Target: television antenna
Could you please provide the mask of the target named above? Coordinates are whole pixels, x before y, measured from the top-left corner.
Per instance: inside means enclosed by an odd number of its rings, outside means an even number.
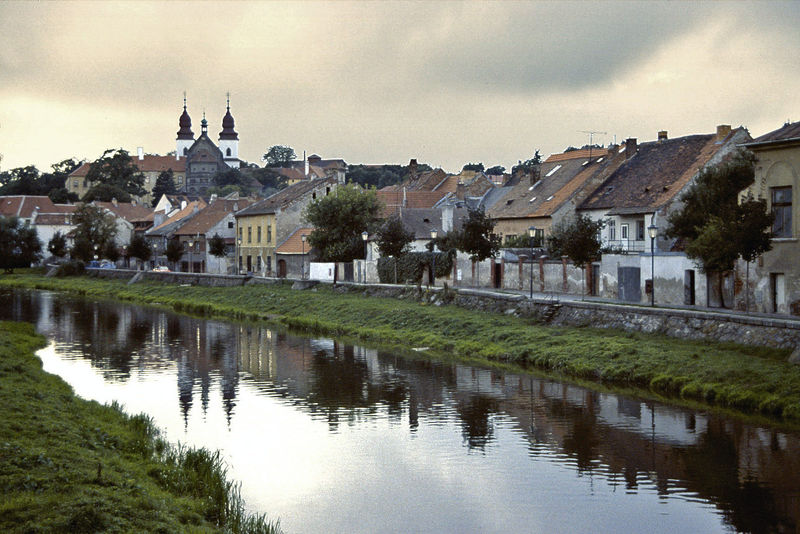
[[[591,160],[593,145],[593,137],[596,133],[597,134],[607,135],[607,132],[603,131],[580,131],[581,133],[588,134],[589,138],[589,160]]]

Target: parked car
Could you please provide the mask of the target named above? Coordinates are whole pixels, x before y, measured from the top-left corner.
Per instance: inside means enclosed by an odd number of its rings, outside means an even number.
[[[115,263],[110,261],[111,260],[101,260],[100,263],[99,268],[102,269],[115,269],[116,267]]]
[[[152,271],[157,272],[170,272],[170,270],[168,267],[161,265],[153,268]]]

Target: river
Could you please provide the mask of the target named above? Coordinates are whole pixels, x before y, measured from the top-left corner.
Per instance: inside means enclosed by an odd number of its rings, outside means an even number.
[[[105,402],[117,401],[130,413],[147,412],[171,441],[222,451],[250,509],[279,519],[286,533],[359,532],[556,533],[797,532],[800,516],[800,433],[752,424],[716,413],[678,408],[646,400],[595,391],[539,377],[453,363],[401,357],[390,352],[339,343],[332,339],[299,337],[262,326],[187,317],[152,308],[87,300],[46,292],[0,290],[0,319],[30,321],[51,341],[39,354],[47,371],[60,375],[81,397]]]

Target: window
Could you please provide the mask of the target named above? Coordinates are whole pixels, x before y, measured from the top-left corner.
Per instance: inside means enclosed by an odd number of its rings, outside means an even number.
[[[74,180],[73,185],[73,187],[78,188],[79,186],[79,182],[78,180]]]
[[[266,260],[266,262],[267,272],[271,272],[271,256],[268,256]]]
[[[645,228],[644,219],[641,219],[636,221],[636,239],[642,242],[645,238]]]
[[[621,227],[621,239],[625,241],[629,239],[629,225],[627,224],[622,224]]]
[[[233,221],[229,221],[228,224],[228,229],[233,229],[234,227],[234,223]]]
[[[777,187],[771,189],[771,193],[772,211],[774,216],[773,231],[776,237],[792,237],[792,187]]]
[[[272,229],[271,225],[267,225],[267,243],[271,243],[272,239]]]
[[[226,153],[227,156],[231,156],[232,153],[230,148],[227,148]]]
[[[238,229],[238,238],[241,245],[242,237],[243,229],[244,228],[240,227]]]
[[[260,272],[261,270],[261,257],[260,255],[256,257],[256,271]]]
[[[615,241],[616,239],[616,233],[615,220],[609,220],[608,223],[608,233],[609,241]]]
[[[259,225],[257,228],[257,242],[260,243],[261,243],[262,231],[262,229]]]
[[[251,243],[252,241],[252,227],[250,226],[248,226],[247,239],[247,243]]]
[[[239,270],[241,273],[243,266],[243,258],[240,254],[239,259]]]

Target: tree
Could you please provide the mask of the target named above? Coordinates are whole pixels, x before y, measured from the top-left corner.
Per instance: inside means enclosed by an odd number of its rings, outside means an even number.
[[[85,179],[93,185],[83,200],[92,199],[109,201],[112,197],[125,202],[129,201],[131,197],[143,197],[147,192],[144,188],[144,177],[126,150],[120,149],[116,150],[108,149],[103,155],[92,163]],[[106,186],[93,193],[92,190],[102,185]],[[126,197],[128,200],[121,200]]]
[[[117,232],[116,222],[114,216],[91,204],[82,204],[75,211],[73,215],[73,222],[75,226],[73,244],[71,255],[75,258],[85,261],[90,261],[94,256],[107,248],[107,242],[114,242]]]
[[[462,171],[471,171],[480,172],[484,171],[484,167],[483,163],[478,162],[480,163],[469,163],[463,166]]]
[[[209,252],[214,256],[220,258],[224,257],[226,254],[226,250],[225,243],[223,238],[216,233],[208,242],[209,248]]]
[[[277,167],[282,166],[296,159],[296,155],[294,151],[291,147],[280,145],[274,145],[268,149],[268,151],[263,155],[262,159],[265,163],[267,167]]]
[[[138,259],[143,263],[148,261],[152,255],[152,250],[144,237],[139,234],[134,234],[132,237],[130,242],[127,247],[127,255]]]
[[[408,246],[414,239],[414,234],[406,229],[401,220],[398,216],[394,215],[385,221],[377,231],[377,235],[376,242],[381,256],[392,256],[396,257],[401,255],[408,251]]]
[[[154,208],[163,195],[173,195],[178,193],[174,182],[174,173],[171,168],[161,172],[157,178],[152,190],[152,206]]]
[[[60,188],[51,189],[48,195],[52,202],[58,204],[64,204],[77,201],[80,199],[76,193],[68,191],[67,187],[58,187]]]
[[[568,256],[575,266],[580,268],[582,273],[582,295],[584,292],[584,272],[585,266],[599,256],[601,247],[600,233],[606,222],[602,220],[594,221],[589,216],[581,214],[571,218],[565,218],[554,225],[548,238],[548,247],[551,257]]]
[[[501,175],[505,173],[505,167],[500,165],[497,165],[492,167],[485,171],[485,174],[490,175]]]
[[[18,217],[0,217],[0,266],[8,273],[12,273],[14,268],[28,267],[41,257],[41,246],[35,228],[23,223]]]
[[[65,236],[59,231],[57,231],[50,240],[47,248],[51,255],[57,258],[61,258],[66,255],[67,251],[67,242]]]
[[[249,170],[250,175],[260,183],[262,187],[262,193],[275,192],[285,188],[288,184],[288,179],[274,170],[269,168],[261,168],[257,167]]]
[[[364,187],[374,187],[378,189],[403,182],[411,176],[412,169],[410,165],[403,166],[399,165],[383,165],[379,166],[369,165],[348,165],[347,169],[346,178],[347,183],[356,183]],[[426,164],[417,164],[415,168],[415,172],[419,173],[432,170],[430,166]]]
[[[172,265],[174,269],[176,263],[180,260],[183,255],[184,251],[183,246],[177,238],[169,240],[165,249],[165,255],[167,259]]]
[[[750,262],[771,248],[771,227],[773,219],[766,210],[766,201],[745,197],[740,203],[740,193],[754,182],[755,157],[751,152],[740,150],[727,161],[717,165],[703,168],[692,185],[681,197],[684,206],[670,214],[666,235],[686,240],[686,255],[698,262],[703,273],[718,273],[718,287],[722,306],[725,308],[722,273],[732,270],[737,258],[742,257],[748,264],[748,279]]]
[[[530,159],[523,161],[519,161],[518,164],[512,167],[512,174],[516,174],[520,172],[528,173],[537,169],[541,164],[542,159],[538,149],[536,149],[534,155]]]
[[[496,235],[493,232],[495,222],[485,214],[482,209],[469,209],[467,218],[463,221],[461,230],[457,233],[457,249],[469,255],[472,262],[478,262],[478,279],[480,279],[479,270],[479,263],[484,260],[497,254],[500,247],[500,238]]]
[[[365,246],[361,236],[362,231],[371,231],[376,224],[381,205],[374,190],[363,190],[355,185],[348,185],[337,187],[333,194],[319,198],[308,205],[302,215],[314,228],[308,238],[309,245],[319,251],[320,261],[337,262],[347,262],[357,258],[364,258]]]

